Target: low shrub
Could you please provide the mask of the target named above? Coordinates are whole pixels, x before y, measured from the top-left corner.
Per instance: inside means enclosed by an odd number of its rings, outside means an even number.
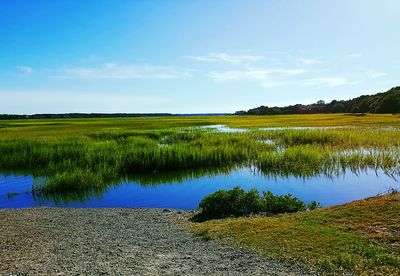
[[[305,203],[299,199],[295,197],[294,197],[290,194],[278,196],[279,195],[273,195],[272,192],[268,191],[264,193],[264,200],[265,212],[266,212],[270,214],[291,213],[299,211],[303,211],[307,209],[307,207]]]
[[[316,201],[311,201],[311,202],[307,204],[307,209],[309,210],[313,210],[319,208],[320,208],[320,203]]]
[[[272,214],[289,213],[315,209],[319,207],[319,203],[314,201],[308,204],[289,194],[285,195],[274,195],[268,191],[263,193],[262,197],[257,189],[252,189],[246,192],[241,187],[236,187],[230,190],[220,190],[205,197],[199,204],[200,213],[195,218],[195,220],[203,220],[220,218],[244,216],[252,214],[263,213]]]
[[[247,215],[252,213],[256,213],[260,212],[263,208],[263,201],[259,194],[257,190],[253,189],[247,192],[239,187],[235,187],[234,189],[230,190],[220,190],[214,193],[207,196],[200,202],[199,206],[201,210],[202,216],[206,217],[215,218],[220,218],[232,216],[236,216]]]

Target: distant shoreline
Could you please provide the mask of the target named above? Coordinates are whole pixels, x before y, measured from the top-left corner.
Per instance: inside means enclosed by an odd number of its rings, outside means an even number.
[[[5,120],[28,119],[56,119],[93,118],[124,118],[147,117],[175,117],[206,116],[221,116],[232,115],[232,113],[185,113],[181,114],[165,113],[65,113],[53,114],[49,113],[47,114],[0,114],[0,120]]]

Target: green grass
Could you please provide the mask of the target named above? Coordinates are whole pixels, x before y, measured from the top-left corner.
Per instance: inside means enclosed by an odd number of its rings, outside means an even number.
[[[400,126],[400,115],[377,115],[355,116],[351,114],[316,114],[311,115],[254,116],[241,116],[175,117],[130,118],[85,119],[64,119],[42,120],[6,120],[0,121],[1,126],[0,131],[3,139],[8,136],[25,135],[29,138],[33,136],[43,137],[57,135],[74,135],[96,131],[113,130],[149,130],[164,129],[180,127],[221,124],[225,124],[231,127],[243,127],[247,128],[264,127],[312,126],[362,126],[366,127],[383,126]]]
[[[398,174],[400,163],[400,131],[390,128],[400,126],[399,115],[377,115],[357,116],[338,114],[332,115],[249,116],[129,118],[92,119],[19,120],[11,121],[1,121],[0,136],[0,170],[21,170],[47,179],[34,187],[35,190],[50,194],[75,191],[85,194],[102,191],[111,183],[117,183],[125,178],[152,173],[165,173],[175,171],[202,170],[206,171],[254,165],[265,174],[276,175],[293,175],[299,177],[307,177],[324,173],[329,175],[338,174],[347,169],[358,171],[370,168],[383,170],[388,173]],[[233,127],[249,128],[249,132],[239,133],[220,133],[195,127],[215,124],[223,124]],[[339,128],[308,130],[286,129],[269,131],[256,128],[277,126],[344,126]]]
[[[400,271],[400,194],[396,193],[354,202],[345,205],[292,214],[288,214],[272,217],[241,218],[216,220],[200,223],[191,223],[187,226],[195,235],[204,239],[215,239],[223,243],[242,246],[259,254],[264,257],[302,265],[311,270],[334,274],[349,271],[353,273],[366,275],[379,274],[398,275]]]

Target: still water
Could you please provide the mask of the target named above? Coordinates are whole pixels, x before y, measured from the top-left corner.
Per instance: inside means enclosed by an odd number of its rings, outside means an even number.
[[[340,204],[377,195],[386,191],[390,188],[400,189],[400,183],[394,178],[385,174],[381,171],[369,170],[355,174],[349,171],[338,176],[328,177],[323,175],[307,178],[303,178],[280,176],[266,176],[250,168],[239,168],[229,171],[209,174],[187,173],[182,177],[165,177],[165,175],[151,175],[128,179],[118,184],[111,185],[95,195],[90,195],[76,199],[62,200],[62,195],[57,198],[40,198],[31,193],[34,177],[27,175],[0,174],[0,208],[19,208],[39,206],[78,207],[120,207],[161,208],[196,209],[201,199],[205,196],[220,189],[229,189],[239,185],[246,190],[253,188],[263,191],[271,191],[275,194],[285,194],[290,193],[306,202],[314,200],[319,201],[323,207]]]

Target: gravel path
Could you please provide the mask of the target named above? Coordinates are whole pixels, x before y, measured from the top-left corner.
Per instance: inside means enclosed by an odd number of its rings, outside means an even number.
[[[176,211],[168,212],[158,209],[78,209],[32,208],[33,209],[0,210],[0,275],[77,275],[81,274],[90,275],[247,275],[296,275],[303,274],[301,270],[278,263],[264,260],[241,250],[221,246],[213,242],[193,238],[191,234],[183,230],[172,219],[180,214]]]

